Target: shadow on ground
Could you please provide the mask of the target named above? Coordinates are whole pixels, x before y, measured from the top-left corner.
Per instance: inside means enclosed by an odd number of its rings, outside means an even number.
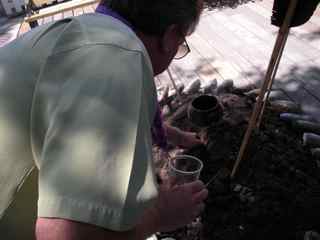
[[[287,97],[293,101],[297,103],[301,104],[303,111],[314,116],[320,120],[320,66],[312,65],[307,66],[295,64],[285,69],[281,69],[278,73],[274,83],[273,88],[282,90]],[[264,79],[264,73],[256,71],[250,71],[245,73],[260,87]]]
[[[312,41],[313,40],[319,39],[320,37],[320,30],[319,30],[306,34],[304,34],[303,37],[307,38],[307,39]]]
[[[250,2],[256,2],[253,0],[204,0],[205,5],[209,10],[225,8],[226,7],[236,8],[237,6]]]

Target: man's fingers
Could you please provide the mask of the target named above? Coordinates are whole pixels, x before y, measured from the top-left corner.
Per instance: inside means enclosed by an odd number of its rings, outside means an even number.
[[[202,190],[203,189],[205,189],[205,186],[203,182],[199,180],[197,180],[192,182],[186,183],[182,186],[186,189],[186,190],[191,192],[193,194],[198,192]]]
[[[208,190],[206,189],[205,189],[201,190],[202,191],[196,193],[193,197],[193,199],[194,203],[199,204],[197,203],[202,203],[208,196]]]

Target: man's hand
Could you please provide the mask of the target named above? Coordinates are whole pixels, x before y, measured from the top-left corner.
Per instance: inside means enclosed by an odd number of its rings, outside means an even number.
[[[197,134],[193,132],[191,132],[183,131],[179,129],[168,124],[165,124],[164,127],[165,127],[168,139],[172,144],[183,148],[188,148],[186,149],[192,148],[198,145],[204,144],[204,143],[201,139],[197,138]]]
[[[199,145],[203,144],[205,143],[198,138],[196,133],[192,132],[180,131],[180,137],[181,141],[179,145],[180,147],[189,149]]]
[[[154,211],[154,217],[156,222],[158,226],[158,231],[171,231],[184,226],[192,222],[195,218],[199,216],[204,209],[204,200],[208,197],[208,192],[205,186],[200,180],[194,182],[181,185],[169,186],[164,184],[160,186],[159,197],[155,206]]]

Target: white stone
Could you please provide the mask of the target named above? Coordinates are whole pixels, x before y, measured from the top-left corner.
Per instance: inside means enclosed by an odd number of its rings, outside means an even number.
[[[320,234],[318,232],[314,231],[306,231],[304,235],[304,240],[320,240]]]
[[[187,94],[193,94],[198,92],[201,86],[201,81],[198,79],[192,81],[185,87],[184,92]]]
[[[242,188],[243,187],[239,184],[235,185],[235,186],[233,190],[235,192],[240,192]]]

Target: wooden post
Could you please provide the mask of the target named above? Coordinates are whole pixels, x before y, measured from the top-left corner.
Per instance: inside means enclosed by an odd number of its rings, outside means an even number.
[[[182,97],[176,85],[170,70],[168,66],[168,68],[167,71],[170,79],[177,94],[178,98],[180,102],[181,104],[182,102]]]
[[[279,31],[270,61],[268,67],[266,75],[256,104],[255,105],[253,112],[250,119],[249,124],[242,142],[238,156],[231,173],[231,178],[234,178],[237,170],[243,158],[245,151],[250,139],[252,132],[256,127],[257,119],[261,112],[263,102],[267,89],[272,87],[273,80],[275,76],[275,69],[280,60],[281,55],[283,51],[289,31],[291,21],[295,12],[296,7],[299,0],[291,0],[290,5],[283,23]]]
[[[266,96],[264,96],[263,101],[262,109],[261,109],[258,120],[257,119],[257,124],[256,126],[258,130],[260,127],[264,112],[265,108],[269,98],[270,92],[271,92],[275,77],[276,77],[277,72],[281,59],[283,53],[287,40],[289,33],[289,28],[288,31],[284,33],[283,32],[283,37],[282,42],[277,60],[270,80],[267,89]]]

